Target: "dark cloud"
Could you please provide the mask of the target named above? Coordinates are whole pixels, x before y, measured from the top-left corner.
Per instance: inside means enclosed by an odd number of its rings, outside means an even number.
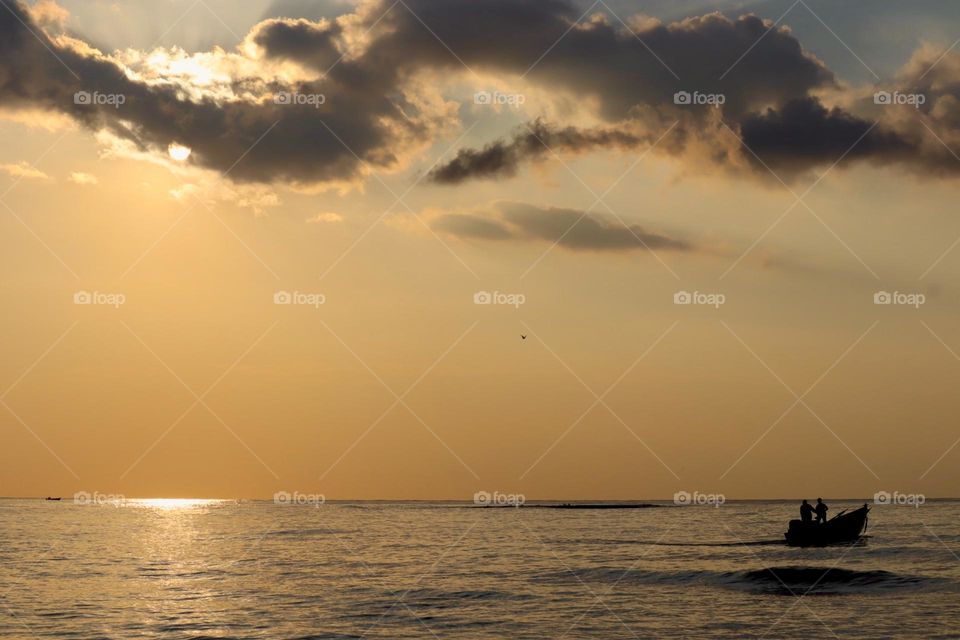
[[[432,228],[463,239],[476,239],[502,241],[546,241],[574,251],[625,252],[637,250],[693,250],[688,243],[659,234],[650,232],[637,225],[626,225],[615,219],[609,219],[579,210],[551,207],[539,207],[519,202],[502,202],[496,204],[493,210],[483,215],[473,214],[446,214],[432,221]]]
[[[740,134],[759,156],[789,173],[834,162],[872,123],[862,104],[847,111],[823,106],[817,97],[827,90],[842,90],[832,72],[803,48],[789,30],[750,14],[734,20],[715,13],[664,25],[654,20],[629,19],[629,28],[612,17],[593,16],[577,24],[582,8],[568,0],[409,0],[367,0],[351,14],[335,19],[271,18],[254,26],[239,57],[253,48],[263,56],[234,67],[230,96],[184,85],[179,78],[141,79],[112,58],[67,40],[50,38],[17,0],[0,0],[0,107],[38,107],[66,113],[93,130],[106,130],[142,150],[163,152],[173,141],[192,147],[191,163],[229,173],[233,180],[311,184],[355,180],[368,168],[391,169],[454,123],[453,109],[424,94],[423,78],[471,77],[464,66],[590,105],[601,124],[587,128],[540,121],[478,149],[465,149],[430,175],[435,183],[456,184],[468,179],[512,176],[524,162],[541,160],[551,154],[644,146],[674,121],[680,124],[658,149],[677,154],[699,150],[713,165],[738,166],[754,162],[742,149],[711,143],[723,121]],[[847,161],[902,162],[929,172],[955,171],[954,160],[916,124],[890,110],[850,153]],[[956,57],[927,54],[913,61],[912,79],[932,97],[921,111],[944,141],[959,142],[960,118]],[[313,72],[314,80],[287,87],[259,76],[263,63],[293,63]],[[75,92],[124,95],[123,105],[74,104]],[[720,105],[675,104],[674,94],[680,92],[723,95]],[[325,104],[275,104],[272,98],[278,92],[325,96]],[[316,17],[306,2],[287,0],[274,8]]]
[[[582,15],[582,8],[561,0],[460,0],[454,7],[442,0],[408,0],[409,11],[399,5],[376,27],[381,32],[366,54],[370,58],[418,68],[440,66],[462,72],[461,64],[444,45],[448,45],[465,64],[476,70],[512,75],[524,74],[528,81],[551,90],[564,90],[578,97],[599,99],[601,113],[609,122],[624,119],[639,106],[661,107],[673,104],[673,94],[681,90],[725,93],[725,112],[735,116],[752,109],[806,95],[812,90],[836,84],[832,72],[803,49],[789,31],[752,15],[733,21],[717,13],[666,25],[654,22],[626,27],[616,19],[593,18],[572,27]],[[369,16],[379,18],[378,10],[391,4],[385,0]],[[736,62],[751,47],[751,54]]]
[[[27,11],[15,0],[0,0],[7,6],[0,13],[0,105],[7,107],[39,107],[66,113],[93,130],[106,130],[144,150],[164,151],[173,141],[192,147],[191,161],[207,168],[230,172],[230,178],[241,181],[307,183],[351,180],[361,173],[364,163],[381,169],[395,165],[398,153],[432,138],[436,121],[401,96],[370,90],[370,83],[358,83],[349,63],[341,64],[326,80],[289,86],[267,85],[255,78],[237,78],[237,84],[262,92],[262,100],[188,99],[176,84],[151,84],[131,79],[117,63],[101,54],[81,50],[52,41],[33,21]],[[270,97],[275,91],[325,96],[325,103],[317,109],[312,103],[275,104]],[[326,48],[315,46],[312,61],[328,61],[333,55],[330,42],[335,26],[313,27],[315,42],[327,41]],[[313,23],[286,23],[273,21],[259,25],[269,33],[283,32],[292,47],[297,26]],[[76,93],[105,96],[123,96],[123,105],[86,103],[76,104]]]
[[[879,165],[898,164],[919,175],[955,176],[960,174],[960,162],[950,149],[960,147],[960,99],[945,91],[938,96],[931,92],[936,106],[932,108],[908,109],[906,113],[879,113],[871,106],[876,119],[868,119],[839,107],[827,108],[817,97],[798,98],[760,112],[746,114],[741,121],[731,121],[725,125],[739,135],[746,149],[742,149],[722,139],[730,134],[719,121],[696,123],[678,119],[676,127],[658,148],[666,153],[683,154],[694,140],[710,165],[736,168],[744,163],[765,178],[770,168],[783,179],[790,180],[816,167],[836,165],[842,167],[861,160]],[[520,128],[513,136],[496,140],[479,149],[461,149],[451,160],[436,167],[428,177],[437,184],[459,184],[469,180],[514,176],[524,163],[541,161],[550,155],[544,146],[531,144],[538,139],[526,128]],[[627,149],[647,145],[655,138],[652,134],[636,134],[638,122],[624,121],[618,137],[614,127],[603,128],[603,135],[594,135],[595,131],[564,127],[566,144],[559,140],[549,146],[558,153],[615,148]],[[537,130],[543,130],[548,139],[555,127],[537,122]]]
[[[513,237],[511,230],[501,221],[484,216],[468,214],[445,214],[436,219],[431,225],[433,229],[455,237],[466,239],[499,240],[507,240]]]
[[[290,19],[278,18],[264,21],[257,25],[251,33],[251,40],[262,48],[268,57],[290,59],[307,66],[326,72],[343,57],[336,41],[344,35],[338,23],[326,20],[312,21],[305,19]]]
[[[433,170],[428,177],[431,181],[442,184],[456,184],[472,178],[489,178],[514,176],[522,162],[541,160],[555,153],[580,152],[595,148],[631,148],[647,141],[648,137],[633,134],[627,131],[610,128],[580,129],[573,127],[555,127],[537,120],[519,129],[513,137],[495,141],[478,150],[461,149],[453,159]]]
[[[698,87],[718,75],[768,27],[760,19],[749,16],[735,22],[714,14],[676,24],[638,28],[647,46],[620,25],[599,19],[587,21],[557,40],[579,17],[579,8],[562,0],[463,0],[454,7],[441,0],[413,0],[393,6],[385,0],[365,3],[351,19],[352,39],[344,32],[346,22],[334,20],[268,19],[253,28],[250,38],[268,59],[292,61],[326,74],[316,81],[293,87],[268,86],[257,78],[235,78],[235,85],[264,96],[260,99],[187,98],[175,82],[147,84],[132,77],[111,58],[50,39],[17,0],[0,0],[6,7],[0,14],[0,104],[7,106],[39,106],[69,114],[92,129],[105,129],[145,150],[163,150],[174,141],[193,148],[191,161],[245,181],[321,182],[353,179],[365,163],[378,168],[392,167],[406,150],[429,142],[443,119],[437,114],[423,113],[419,101],[406,98],[407,80],[423,70],[466,72],[443,43],[448,43],[470,68],[518,75],[528,70],[553,43],[557,45],[526,76],[535,84],[598,99],[604,117],[618,121],[639,105],[665,105],[680,86],[667,66]],[[757,45],[757,54],[742,62],[727,84],[729,109],[741,109],[755,102],[786,98],[832,82],[831,73],[804,52],[787,32],[775,29]],[[459,160],[480,172],[507,173],[521,160],[539,153],[529,137],[507,149],[491,148]],[[570,127],[542,131],[560,151],[631,143],[630,134],[610,131],[578,133]],[[269,99],[271,93],[282,89],[327,97],[320,110],[310,105],[274,105]],[[73,104],[73,94],[80,91],[125,95],[123,106]],[[367,42],[354,51],[345,44],[368,29]],[[446,174],[456,182],[456,167],[449,167]]]
[[[793,171],[805,170],[822,163],[843,159],[848,162],[858,159],[872,159],[878,162],[891,162],[904,159],[918,152],[917,146],[899,134],[873,122],[855,116],[839,108],[828,109],[813,97],[790,101],[778,110],[770,109],[761,114],[752,114],[741,123],[741,134],[744,142],[762,162],[772,168]]]

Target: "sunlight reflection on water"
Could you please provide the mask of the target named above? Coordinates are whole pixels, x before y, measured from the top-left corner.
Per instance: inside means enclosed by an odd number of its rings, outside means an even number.
[[[219,506],[226,504],[233,504],[234,501],[215,499],[198,499],[194,498],[190,499],[180,498],[143,498],[141,499],[128,499],[124,502],[126,506],[155,508],[164,510],[183,509],[199,507]]]
[[[457,505],[394,503],[328,503],[319,507],[200,499],[141,499],[81,505],[33,500],[0,500],[0,636],[7,638],[256,638],[355,637],[520,638],[575,637],[807,637],[832,631],[842,637],[890,637],[909,629],[919,636],[955,631],[960,615],[960,563],[952,554],[959,540],[960,502],[931,502],[920,508],[874,507],[867,544],[855,548],[793,549],[777,543],[796,505],[782,502],[728,503],[721,508],[686,507],[621,511],[559,511],[544,509],[478,509]]]

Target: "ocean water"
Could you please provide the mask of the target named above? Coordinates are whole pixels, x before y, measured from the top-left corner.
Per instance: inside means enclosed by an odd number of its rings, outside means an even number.
[[[870,515],[869,539],[858,545],[817,549],[790,548],[780,544],[787,523],[797,510],[794,502],[729,502],[718,508],[707,506],[598,511],[531,508],[477,508],[467,505],[430,503],[328,503],[321,506],[277,505],[270,502],[126,502],[113,505],[78,505],[65,501],[0,500],[0,638],[559,638],[960,637],[960,501],[930,501],[920,507],[876,506]],[[832,513],[860,504],[830,501]]]

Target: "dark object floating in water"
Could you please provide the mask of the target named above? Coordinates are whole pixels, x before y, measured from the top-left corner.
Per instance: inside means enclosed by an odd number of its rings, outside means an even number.
[[[799,519],[790,521],[788,531],[784,534],[788,545],[793,546],[825,546],[831,544],[856,542],[866,530],[869,508],[865,503],[862,507],[850,512],[843,511],[825,523],[805,522]]]
[[[61,497],[49,497],[49,496],[44,499],[47,501],[60,501],[61,499]]]

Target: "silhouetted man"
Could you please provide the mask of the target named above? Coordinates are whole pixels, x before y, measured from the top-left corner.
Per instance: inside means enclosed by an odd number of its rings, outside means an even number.
[[[806,499],[804,499],[801,504],[800,511],[801,521],[806,524],[811,523],[813,518],[814,508],[810,505]]]
[[[814,510],[816,514],[816,519],[817,523],[827,523],[827,516],[828,506],[823,502],[821,497],[817,499],[817,504]]]

